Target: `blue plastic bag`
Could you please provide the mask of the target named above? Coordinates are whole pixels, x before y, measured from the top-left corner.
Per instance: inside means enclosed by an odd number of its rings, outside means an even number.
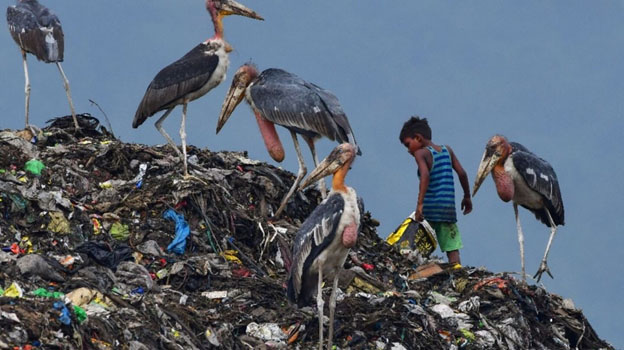
[[[175,225],[176,234],[172,242],[167,246],[167,250],[175,253],[180,255],[184,254],[186,245],[186,239],[190,233],[190,228],[183,215],[178,213],[172,209],[169,209],[163,213],[163,218],[175,221],[176,227]]]
[[[59,301],[55,301],[57,302],[54,302],[53,307],[61,312],[61,314],[58,319],[62,323],[66,325],[70,325],[71,323],[71,317],[69,311],[63,302]]]

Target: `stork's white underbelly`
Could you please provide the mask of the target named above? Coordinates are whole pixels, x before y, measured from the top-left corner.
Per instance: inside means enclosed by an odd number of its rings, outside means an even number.
[[[543,207],[543,198],[539,193],[529,187],[522,176],[513,165],[513,162],[509,157],[504,164],[506,172],[511,175],[514,186],[514,192],[513,201],[518,204],[528,208],[539,209]]]
[[[318,271],[319,266],[323,266],[323,275],[334,273],[343,266],[351,248],[346,248],[343,243],[342,234],[347,226],[355,224],[356,233],[359,231],[360,215],[359,208],[357,204],[357,195],[352,188],[348,188],[346,193],[341,193],[345,201],[345,205],[342,216],[339,223],[335,237],[332,241],[329,246],[324,249],[314,261],[311,267],[313,271]]]
[[[218,64],[210,78],[200,89],[196,91],[189,94],[188,97],[189,101],[191,101],[201,97],[225,80],[226,76],[226,72],[228,68],[229,64],[229,60],[228,56],[223,47],[220,47],[215,53],[219,58]]]

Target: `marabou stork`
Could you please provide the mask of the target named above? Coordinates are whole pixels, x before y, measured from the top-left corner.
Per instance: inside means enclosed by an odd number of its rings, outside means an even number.
[[[195,47],[181,58],[164,68],[157,74],[148,87],[143,98],[138,107],[132,124],[133,128],[137,128],[149,117],[162,110],[167,110],[155,123],[156,128],[184,161],[184,175],[188,176],[186,153],[186,136],[185,127],[187,107],[187,103],[204,95],[224,80],[229,63],[228,54],[233,49],[223,38],[223,29],[222,20],[225,15],[240,15],[256,19],[263,20],[257,13],[233,0],[205,0],[206,8],[210,14],[214,25],[215,35]],[[180,134],[182,141],[182,154],[162,126],[163,122],[175,107],[181,103],[183,107]]]
[[[350,249],[356,244],[360,221],[360,208],[355,190],[344,185],[344,179],[356,155],[357,147],[347,143],[343,143],[335,148],[311,173],[301,185],[300,190],[328,175],[333,173],[332,189],[327,197],[314,210],[301,226],[295,237],[292,252],[293,259],[289,274],[287,295],[290,301],[301,306],[309,304],[316,293],[319,324],[319,349],[322,349],[323,337],[323,311],[322,284],[324,276],[333,275],[333,283],[329,306],[330,316],[328,344],[327,349],[332,349],[334,313],[339,272],[342,268]]]
[[[36,0],[19,0],[17,5],[7,7],[7,20],[11,35],[20,48],[22,54],[25,79],[25,119],[26,127],[29,127],[29,115],[30,93],[31,89],[27,63],[27,53],[33,54],[37,59],[46,63],[55,63],[62,77],[76,131],[80,130],[72,101],[69,83],[60,63],[64,60],[64,36],[60,21],[56,15]]]
[[[499,197],[505,202],[512,200],[517,224],[518,238],[520,248],[522,275],[525,281],[524,246],[524,238],[521,227],[518,212],[518,205],[522,206],[534,213],[536,218],[551,228],[551,232],[544,255],[536,275],[538,283],[544,271],[553,278],[547,265],[547,257],[558,225],[564,225],[564,209],[557,177],[551,165],[518,143],[508,141],[504,136],[496,135],[489,140],[482,158],[475,181],[473,192],[473,197],[487,175],[491,171]]]
[[[290,131],[298,158],[299,170],[295,181],[274,215],[278,217],[284,209],[288,201],[307,172],[296,134],[300,134],[309,146],[316,166],[318,162],[314,142],[322,136],[340,143],[348,142],[356,147],[358,156],[361,154],[347,117],[335,95],[324,89],[282,69],[270,68],[259,74],[255,66],[251,64],[244,64],[237,70],[223,104],[217,127],[217,134],[244,97],[253,110],[267,149],[274,160],[280,163],[284,158],[284,150],[275,128],[275,124],[283,126]],[[319,182],[321,193],[325,198],[325,185],[323,180]]]

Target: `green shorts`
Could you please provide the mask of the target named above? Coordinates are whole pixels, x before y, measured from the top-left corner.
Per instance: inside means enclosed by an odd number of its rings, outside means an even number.
[[[435,231],[437,237],[438,243],[442,252],[446,252],[461,249],[463,246],[460,234],[456,223],[444,222],[429,222],[429,223]]]

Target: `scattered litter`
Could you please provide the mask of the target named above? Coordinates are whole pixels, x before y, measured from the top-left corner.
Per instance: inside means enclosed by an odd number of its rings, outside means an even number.
[[[112,137],[93,116],[78,115],[82,135],[74,135],[71,115],[55,119],[35,137],[8,130],[0,131],[0,308],[0,349],[184,349],[317,348],[319,329],[315,306],[298,308],[287,301],[285,283],[292,259],[290,250],[296,231],[322,198],[314,187],[293,196],[280,220],[268,220],[295,179],[295,175],[266,163],[248,159],[246,152],[214,152],[188,145],[190,178],[183,178],[178,156],[168,145],[153,147],[124,143]],[[341,349],[614,349],[598,336],[575,303],[504,273],[498,274],[467,266],[453,271],[432,254],[435,243],[427,232],[413,231],[415,239],[404,247],[389,244],[377,235],[378,222],[366,211],[362,216],[358,240],[340,273],[335,320],[334,344]],[[331,291],[331,282],[325,282],[323,293]]]

